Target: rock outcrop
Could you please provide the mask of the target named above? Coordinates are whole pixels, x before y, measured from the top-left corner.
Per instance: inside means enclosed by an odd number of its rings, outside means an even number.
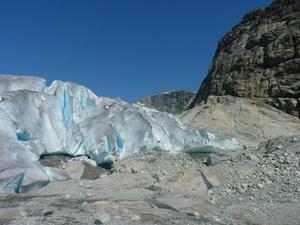
[[[147,107],[156,109],[159,111],[167,112],[173,114],[179,114],[183,112],[186,108],[187,106],[195,96],[195,92],[183,90],[177,90],[179,91],[174,90],[176,91],[165,92],[157,95],[151,96],[146,97],[138,101],[138,103],[146,106]]]
[[[180,116],[184,124],[216,133],[221,133],[228,136],[236,138],[240,143],[251,146],[256,146],[259,142],[283,135],[294,135],[300,133],[300,120],[297,118],[262,102],[251,99],[242,98],[230,96],[209,96],[206,102],[202,102],[195,107],[185,112]]]
[[[200,102],[205,100],[211,95],[230,95],[244,98],[259,99],[277,108],[295,116],[300,117],[300,0],[277,0],[265,9],[257,9],[247,14],[242,21],[221,39],[214,57],[212,65],[207,76],[203,82],[198,93],[188,108],[192,108]]]

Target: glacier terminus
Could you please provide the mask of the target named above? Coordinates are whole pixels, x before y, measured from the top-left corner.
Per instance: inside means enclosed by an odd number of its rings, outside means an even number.
[[[55,81],[47,88],[45,79],[37,77],[1,75],[0,80],[0,149],[1,153],[0,166],[0,191],[21,193],[42,187],[55,180],[65,179],[64,175],[57,169],[40,165],[40,156],[65,154],[73,157],[85,156],[99,165],[128,157],[136,153],[156,150],[167,151],[172,153],[185,152],[212,151],[216,149],[226,150],[235,148],[239,145],[235,139],[218,136],[202,130],[197,130],[184,126],[177,117],[136,104],[130,104],[122,100],[96,96],[93,92],[82,86],[69,82]]]

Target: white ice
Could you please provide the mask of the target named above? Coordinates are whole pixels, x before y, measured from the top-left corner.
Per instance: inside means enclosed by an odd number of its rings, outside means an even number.
[[[185,152],[206,151],[216,148],[225,149],[237,148],[238,144],[234,139],[228,139],[205,132],[186,127],[174,116],[135,104],[130,104],[124,101],[102,97],[98,97],[88,89],[82,86],[68,82],[54,81],[49,87],[45,87],[45,79],[34,77],[0,76],[0,149],[1,153],[0,166],[0,191],[24,192],[41,187],[54,180],[65,179],[56,169],[41,166],[39,159],[41,155],[50,154],[67,154],[73,156],[87,156],[98,164],[127,157],[140,151],[162,150],[172,152],[187,151]]]

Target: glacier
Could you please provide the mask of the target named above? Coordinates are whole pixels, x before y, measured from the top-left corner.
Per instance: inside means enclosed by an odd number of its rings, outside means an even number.
[[[40,157],[45,155],[66,154],[74,157],[79,156],[86,156],[97,163],[97,165],[125,158],[142,151],[161,150],[171,152],[187,152],[210,151],[217,149],[233,149],[239,146],[238,142],[234,139],[221,137],[204,131],[197,130],[184,126],[177,117],[136,104],[130,104],[122,100],[96,96],[92,91],[83,86],[69,82],[55,81],[48,87],[44,78],[25,76],[6,76],[0,76],[0,191],[14,192],[21,193],[36,189],[46,185],[52,181],[66,179],[58,169],[42,166],[39,161]]]

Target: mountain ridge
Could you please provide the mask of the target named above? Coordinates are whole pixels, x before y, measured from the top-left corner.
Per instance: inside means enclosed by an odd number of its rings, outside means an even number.
[[[246,14],[242,21],[238,24],[220,40],[207,76],[203,81],[198,91],[196,96],[188,108],[192,108],[201,102],[207,100],[208,96],[213,95],[219,96],[224,95],[230,95],[238,97],[254,99],[259,99],[273,106],[297,117],[300,117],[300,1],[296,0],[277,0],[267,7],[263,9],[257,9]]]
[[[157,109],[157,110],[170,113],[173,114],[179,114],[183,112],[187,107],[196,94],[197,93],[192,91],[186,90],[172,90],[165,92],[146,97],[137,101],[138,104],[141,104],[151,108]]]

